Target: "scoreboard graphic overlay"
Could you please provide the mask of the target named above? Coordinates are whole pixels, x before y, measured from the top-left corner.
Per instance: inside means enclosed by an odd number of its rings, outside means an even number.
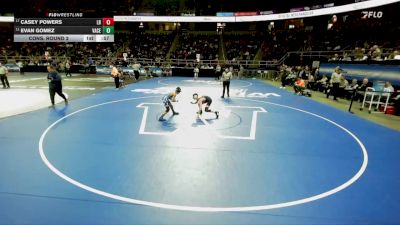
[[[35,18],[25,18],[15,17],[14,22],[14,42],[114,42],[114,20],[112,17],[98,18],[90,18],[74,17],[76,14],[58,14],[54,16],[61,16],[59,17],[54,17],[49,13],[47,17]],[[77,14],[78,16],[82,16],[82,14]],[[68,17],[61,17],[63,16],[70,16]]]

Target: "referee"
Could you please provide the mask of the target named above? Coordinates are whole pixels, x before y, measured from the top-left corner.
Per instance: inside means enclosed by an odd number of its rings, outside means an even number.
[[[221,77],[223,84],[223,92],[221,98],[224,98],[225,94],[225,88],[227,91],[227,97],[230,97],[229,94],[230,81],[232,78],[232,73],[227,67],[224,72],[223,72]]]
[[[48,81],[50,98],[51,102],[52,105],[49,107],[54,107],[55,103],[55,102],[54,98],[56,93],[65,100],[65,104],[68,104],[68,101],[65,95],[63,94],[62,89],[62,84],[61,77],[57,72],[54,66],[51,65],[47,67],[48,72],[49,72],[47,77]]]

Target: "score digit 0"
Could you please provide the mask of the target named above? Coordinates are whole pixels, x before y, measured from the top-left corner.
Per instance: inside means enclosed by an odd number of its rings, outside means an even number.
[[[114,34],[114,27],[112,26],[103,26],[102,29],[103,27],[102,32],[104,34]]]
[[[114,26],[114,19],[112,18],[103,18],[103,22],[102,20],[103,24],[103,26]]]

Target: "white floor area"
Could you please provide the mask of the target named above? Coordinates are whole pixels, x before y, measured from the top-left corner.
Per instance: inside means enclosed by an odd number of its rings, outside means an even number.
[[[2,118],[10,116],[28,112],[47,107],[51,105],[48,89],[16,89],[10,88],[12,89],[0,89],[0,118]],[[56,104],[63,101],[60,97],[56,95],[55,100]]]

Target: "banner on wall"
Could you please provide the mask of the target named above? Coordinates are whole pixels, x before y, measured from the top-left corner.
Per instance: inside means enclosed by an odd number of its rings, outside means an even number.
[[[396,86],[400,86],[400,65],[391,65],[369,64],[351,64],[329,63],[321,63],[319,71],[319,76],[325,75],[328,77],[330,77],[336,67],[340,66],[347,80],[356,79],[360,81],[365,78],[372,82],[381,81],[389,81]]]

